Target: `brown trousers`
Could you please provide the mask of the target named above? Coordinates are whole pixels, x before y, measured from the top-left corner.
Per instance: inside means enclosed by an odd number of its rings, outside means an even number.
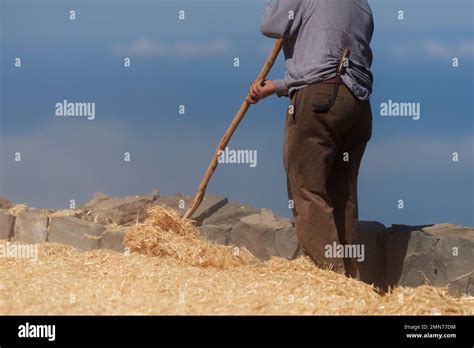
[[[290,107],[286,119],[283,155],[285,168],[287,174],[289,198],[295,203],[293,211],[297,237],[303,252],[307,255],[318,265],[353,277],[357,277],[357,263],[356,258],[327,257],[326,250],[335,243],[344,245],[357,243],[357,180],[360,163],[367,143],[371,136],[372,124],[371,106],[369,101],[361,101],[354,97],[344,84],[336,87],[336,84],[321,83],[308,86],[294,93],[290,101],[294,108],[292,114]],[[334,89],[338,88],[336,95]]]

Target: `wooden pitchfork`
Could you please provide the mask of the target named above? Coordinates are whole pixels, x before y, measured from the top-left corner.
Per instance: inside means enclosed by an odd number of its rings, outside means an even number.
[[[222,138],[203,177],[193,200],[192,205],[186,212],[182,219],[189,219],[197,209],[203,200],[207,186],[211,177],[218,165],[218,159],[221,154],[229,142],[231,137],[248,110],[250,105],[245,101],[244,101]],[[282,39],[277,39],[266,61],[256,79],[266,80],[265,79],[272,67],[281,49],[283,41]]]

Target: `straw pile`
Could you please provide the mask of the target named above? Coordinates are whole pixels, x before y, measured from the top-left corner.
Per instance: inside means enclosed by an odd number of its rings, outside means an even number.
[[[189,220],[183,221],[177,212],[165,206],[156,206],[148,209],[148,217],[145,222],[136,225],[130,229],[125,237],[124,244],[129,247],[130,251],[148,255],[174,259],[178,260],[190,265],[223,269],[244,265],[257,264],[257,259],[249,252],[243,248],[235,248],[210,243],[202,238],[197,230]]]
[[[188,222],[182,224],[175,213],[166,209],[154,208],[150,213],[150,218],[142,224],[135,226],[127,237],[128,246],[136,252],[122,254],[108,250],[99,250],[91,252],[79,252],[67,246],[49,243],[40,245],[38,260],[0,258],[0,314],[330,314],[368,314],[375,315],[398,314],[459,314],[474,315],[474,302],[472,298],[455,299],[447,296],[445,290],[426,286],[415,289],[398,288],[388,295],[380,296],[368,285],[333,272],[316,268],[305,258],[289,261],[275,258],[260,264],[243,249],[237,256],[233,248],[213,245],[199,238],[194,229]]]

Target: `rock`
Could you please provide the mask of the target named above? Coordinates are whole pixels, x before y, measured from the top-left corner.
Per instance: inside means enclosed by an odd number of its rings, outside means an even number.
[[[86,210],[91,210],[95,207],[101,202],[110,199],[114,198],[113,197],[104,193],[100,192],[96,192],[98,193],[94,193],[92,197],[88,202],[84,203],[83,207],[82,208]]]
[[[79,219],[75,217],[56,217],[51,219],[48,238],[49,242],[61,243],[69,245],[79,250],[92,250],[100,248],[100,238],[105,229],[105,227],[101,225]]]
[[[220,244],[227,245],[229,244],[230,236],[230,232],[232,228],[232,225],[226,225],[220,224],[222,225],[203,225],[198,228],[200,234],[210,241]]]
[[[218,225],[222,224],[227,225],[233,225],[239,222],[240,218],[251,215],[260,213],[260,209],[253,207],[253,206],[236,203],[228,203],[224,205],[211,215],[203,220],[202,225],[207,225],[205,224],[214,225]]]
[[[230,244],[240,247],[244,247],[255,256],[261,260],[267,260],[271,257],[276,255],[276,251],[273,244],[274,235],[275,231],[270,229],[266,230],[255,229],[254,226],[240,222],[234,225],[230,233]]]
[[[0,209],[6,209],[6,210],[10,209],[13,205],[8,199],[4,197],[0,197]]]
[[[195,220],[197,225],[201,225],[204,219],[210,216],[217,211],[223,206],[228,203],[228,199],[226,197],[218,196],[205,196],[202,202],[194,214],[193,213],[192,219]]]
[[[182,216],[184,215],[187,209],[191,204],[193,198],[190,196],[179,193],[176,194],[171,196],[163,196],[158,198],[157,200],[157,204],[160,205],[164,205],[175,210]]]
[[[290,226],[280,230],[277,230],[274,235],[274,243],[276,255],[290,260],[294,259],[302,255],[302,251],[299,244],[294,226]]]
[[[415,287],[426,284],[443,287],[448,287],[450,293],[454,295],[466,294],[474,295],[474,229],[457,225],[442,224],[438,225],[413,226],[393,225],[389,230],[387,245],[386,268],[387,282],[388,286],[404,286]]]
[[[254,214],[241,218],[240,221],[246,224],[251,225],[255,228],[260,230],[273,229],[282,229],[287,228],[292,226],[290,220],[277,217],[275,217],[272,211],[268,209],[261,209],[259,214]]]
[[[109,229],[105,231],[102,235],[100,242],[100,248],[105,249],[111,249],[120,252],[125,252],[125,247],[123,241],[126,234],[129,228],[127,227],[123,227],[121,228]]]
[[[38,208],[30,207],[24,204],[15,204],[8,209],[9,213],[13,214],[14,216],[18,216],[19,214],[24,212],[33,213],[40,215],[48,216],[49,217],[53,212],[54,214],[54,210],[50,209]]]
[[[81,217],[86,220],[103,224],[132,225],[137,222],[141,222],[145,219],[147,209],[156,203],[158,193],[155,192],[150,194],[139,196],[113,197],[100,193],[94,195],[92,199],[83,205],[84,212]]]
[[[288,254],[288,250],[281,245],[292,241],[288,239],[291,234],[284,230],[293,227],[289,220],[275,217],[271,211],[266,209],[261,209],[260,214],[255,214],[241,218],[239,222],[232,229],[230,233],[230,244],[238,246],[243,246],[249,250],[255,256],[262,260],[267,260],[273,256],[285,256],[278,254],[281,252]],[[278,241],[281,251],[277,250],[275,241],[276,237]],[[280,233],[277,238],[277,233]]]
[[[84,211],[80,209],[66,209],[64,210],[60,210],[56,211],[49,215],[50,218],[57,217],[78,217],[80,218],[84,213]]]
[[[7,240],[8,240],[13,237],[14,231],[15,216],[12,216],[14,215],[8,213],[8,211],[4,210],[0,210],[0,239]]]
[[[228,203],[227,197],[209,195],[211,196],[205,196],[199,207],[193,215],[192,219],[196,221],[196,225],[199,226],[202,224],[203,220],[209,217],[223,206]],[[187,210],[192,204],[193,197],[181,194],[177,194],[173,196],[161,197],[157,200],[157,204],[162,204],[167,206],[178,211],[183,216]]]
[[[425,284],[433,285],[434,277],[434,251],[437,241],[435,237],[421,231],[424,226],[392,225],[387,232],[387,245],[388,245],[386,257],[386,277],[387,285],[391,287],[398,285],[413,287]]]
[[[27,211],[43,215],[50,217],[51,215],[55,213],[55,210],[51,209],[37,208],[28,208]]]
[[[47,237],[48,217],[40,213],[23,211],[16,216],[14,228],[14,238],[20,241],[31,244],[35,244],[40,243],[46,241]]]
[[[424,228],[423,231],[437,238],[438,240],[435,251],[434,258],[435,286],[448,286],[449,293],[455,296],[459,296],[465,294],[474,295],[474,229],[458,225],[440,224]]]
[[[372,284],[384,291],[388,290],[385,278],[386,256],[386,237],[387,235],[385,226],[379,222],[373,221],[358,221],[358,239],[357,244],[360,244],[364,246],[364,261],[358,262],[359,274],[359,279],[369,284]]]

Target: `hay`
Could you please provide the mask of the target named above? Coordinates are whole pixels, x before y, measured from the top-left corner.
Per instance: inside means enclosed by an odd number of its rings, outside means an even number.
[[[122,254],[109,250],[100,250],[89,252],[80,252],[66,246],[52,243],[41,244],[37,260],[14,258],[0,258],[0,314],[265,314],[378,315],[395,314],[424,315],[451,314],[474,315],[474,298],[453,299],[446,294],[446,290],[425,286],[416,289],[399,288],[384,296],[379,295],[369,285],[330,271],[316,268],[304,257],[291,262],[277,257],[260,264],[243,249],[237,256],[232,248],[214,245],[200,238],[190,222],[181,222],[177,214],[167,208],[154,207],[146,221],[133,227],[127,237],[127,243],[134,252]]]
[[[202,238],[197,230],[188,219],[183,221],[177,212],[165,206],[153,206],[148,211],[148,217],[143,223],[137,224],[128,231],[124,240],[125,245],[129,247],[130,251],[152,256],[156,256],[178,260],[188,264],[203,267],[212,267],[220,269],[225,269],[245,265],[254,265],[258,262],[256,258],[244,248],[236,248],[213,244]]]
[[[25,204],[16,204],[14,205],[8,209],[8,212],[15,216],[21,213],[26,212],[28,211],[29,207]]]
[[[474,314],[474,301],[467,299],[454,299],[446,295],[444,290],[426,286],[415,289],[398,288],[391,294],[381,297],[368,285],[333,272],[319,269],[303,258],[293,261],[274,259],[257,267],[248,265],[220,270],[213,267],[191,266],[176,260],[132,253],[127,255],[107,250],[80,252],[63,245],[48,243],[40,245],[38,260],[0,258],[0,314],[221,314],[321,314],[325,315],[344,314],[350,315],[419,314],[423,315],[442,314]]]

